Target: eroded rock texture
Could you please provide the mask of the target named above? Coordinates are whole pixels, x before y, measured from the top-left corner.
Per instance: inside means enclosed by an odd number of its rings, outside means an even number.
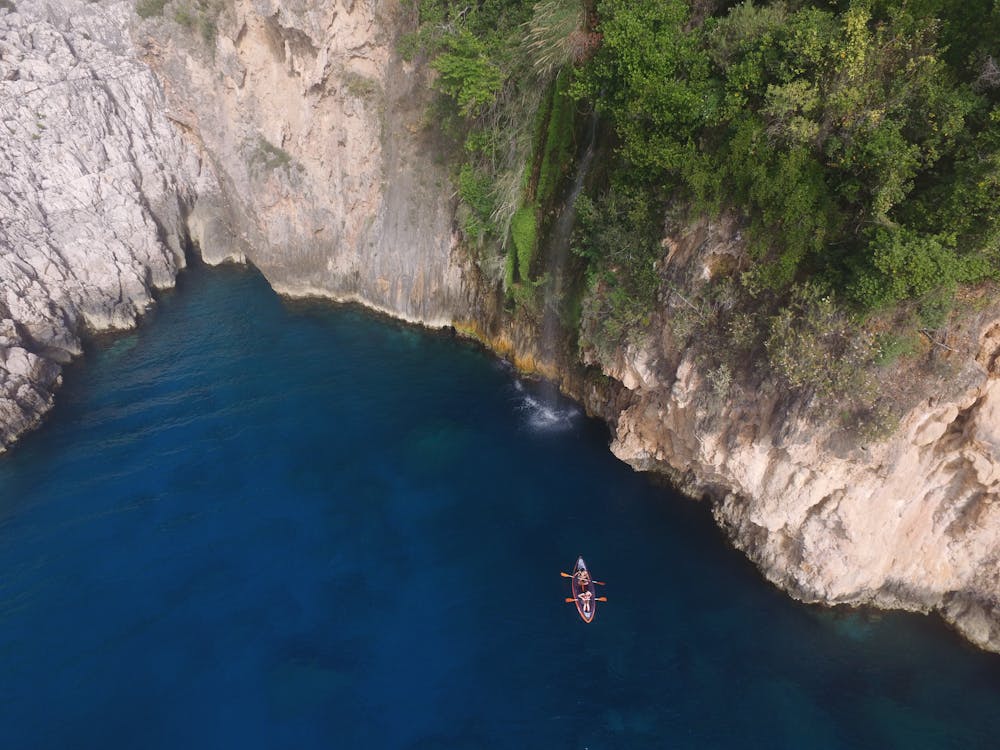
[[[123,2],[101,6],[74,0],[19,2],[17,11],[0,10],[0,281],[0,450],[49,409],[61,364],[81,351],[80,334],[84,331],[130,328],[150,303],[153,288],[171,286],[177,269],[184,265],[184,214],[195,189],[211,193],[211,180],[202,178],[199,159],[165,117],[161,89],[147,67],[138,62],[125,26],[131,6]]]
[[[603,364],[605,371],[628,388],[611,448],[618,457],[641,470],[666,470],[714,497],[716,519],[771,580],[804,601],[862,604],[927,611],[938,610],[976,644],[1000,651],[1000,427],[1000,309],[993,303],[948,341],[946,373],[937,382],[929,376],[917,385],[925,391],[889,438],[870,442],[844,437],[845,427],[834,415],[821,423],[806,417],[807,405],[772,387],[734,389],[721,399],[695,356],[672,336],[669,315],[684,303],[675,299],[657,313],[644,339]],[[666,242],[665,275],[683,266],[685,276],[708,278],[720,254],[741,253],[738,233],[730,222],[691,225]]]
[[[446,168],[432,159],[434,128],[425,128],[427,88],[419,68],[400,62],[394,51],[395,38],[407,20],[401,3],[353,0],[322,3],[283,0],[237,0],[222,7],[215,21],[217,32],[208,42],[196,34],[182,32],[169,18],[144,21],[136,29],[146,59],[163,80],[172,117],[197,137],[214,164],[224,188],[229,221],[236,226],[243,241],[237,250],[198,236],[206,260],[247,255],[278,291],[292,295],[315,295],[356,300],[399,317],[432,325],[446,325],[472,304],[455,254],[451,192]]]

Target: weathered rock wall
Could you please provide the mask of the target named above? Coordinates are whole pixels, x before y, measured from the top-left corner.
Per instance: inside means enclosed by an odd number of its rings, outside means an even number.
[[[0,451],[35,422],[52,405],[52,391],[59,383],[60,365],[81,351],[80,335],[83,331],[130,328],[152,300],[152,289],[171,286],[177,269],[184,265],[185,213],[195,194],[212,195],[214,182],[165,116],[161,89],[148,68],[137,60],[126,27],[132,5],[120,1],[98,6],[81,0],[49,0],[45,2],[18,2],[18,11],[0,10],[0,175]]]
[[[698,364],[695,349],[678,343],[669,326],[669,305],[658,311],[643,338],[603,364],[607,374],[626,385],[627,393],[612,416],[616,425],[612,452],[638,469],[666,471],[713,499],[716,519],[770,580],[804,601],[859,604],[924,611],[937,610],[980,646],[1000,651],[1000,366],[1000,306],[992,303],[948,339],[949,376],[936,384],[931,377],[921,384],[929,392],[905,414],[899,426],[888,439],[862,444],[854,438],[844,440],[836,416],[819,425],[803,413],[809,405],[771,388],[736,387],[721,399]],[[668,238],[664,274],[680,263],[693,271],[680,276],[708,278],[719,254],[741,253],[738,231],[731,222],[701,221]]]
[[[433,128],[424,127],[428,89],[421,68],[403,63],[395,53],[395,35],[407,21],[401,3],[379,0],[320,3],[284,0],[236,0],[224,6],[215,21],[216,34],[208,41],[172,22],[169,4],[162,17],[140,23],[135,29],[146,59],[164,82],[170,116],[194,137],[214,166],[225,189],[227,216],[219,219],[219,206],[213,206],[193,230],[207,260],[247,256],[280,293],[355,299],[399,317],[432,325],[447,325],[473,307],[473,296],[462,274],[452,230],[453,203],[447,170],[431,157]],[[202,237],[203,229],[221,220],[236,228],[237,247],[226,247],[219,236]]]

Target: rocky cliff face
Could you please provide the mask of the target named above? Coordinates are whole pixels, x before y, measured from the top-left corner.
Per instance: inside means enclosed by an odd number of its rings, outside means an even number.
[[[466,328],[525,366],[554,374],[530,326],[504,319],[494,292],[464,261],[452,226],[453,203],[446,169],[434,162],[433,128],[424,127],[427,85],[423,71],[396,58],[393,37],[409,22],[401,4],[384,0],[311,3],[304,0],[218,0],[197,5],[213,15],[185,24],[184,0],[168,0],[161,12],[141,21],[130,2],[22,1],[14,14],[0,8],[0,148],[8,166],[0,180],[0,443],[5,446],[49,407],[63,361],[79,352],[84,330],[128,327],[150,303],[154,288],[171,285],[190,238],[209,262],[250,259],[281,292],[354,299],[408,320]],[[693,352],[672,334],[673,303],[667,293],[644,334],[599,363],[608,378],[598,384],[571,368],[562,372],[564,386],[614,426],[614,453],[640,470],[666,471],[713,499],[717,519],[770,579],[803,600],[938,610],[977,644],[1000,651],[1000,506],[996,501],[1000,470],[1000,308],[986,306],[968,328],[948,341],[951,374],[913,405],[892,437],[863,446],[842,439],[836,426],[817,427],[794,399],[743,389],[720,401]],[[695,222],[666,242],[663,265],[711,277],[718,257],[742,252],[738,234],[730,223]]]
[[[606,372],[628,389],[619,406],[612,452],[638,469],[666,471],[713,499],[716,519],[770,580],[806,602],[864,604],[924,611],[937,610],[979,646],[1000,651],[1000,367],[1000,306],[986,306],[962,331],[954,331],[940,352],[950,361],[940,381],[924,376],[924,395],[906,414],[890,438],[865,444],[842,438],[843,427],[833,418],[819,425],[805,414],[809,405],[768,388],[734,388],[721,400],[697,360],[693,349],[680,344],[671,333],[669,303],[658,311],[643,338],[603,364]],[[719,256],[743,251],[733,223],[702,221],[667,239],[664,275],[685,265],[688,277],[709,278]]]
[[[169,5],[161,16],[141,23],[135,29],[146,59],[157,72],[166,90],[170,116],[192,135],[211,161],[225,189],[226,202],[197,212],[192,232],[207,260],[246,256],[281,293],[352,299],[403,318],[433,325],[446,325],[473,305],[457,259],[452,226],[453,204],[447,170],[431,158],[433,129],[425,128],[427,87],[420,70],[402,62],[394,53],[395,37],[405,21],[402,4],[388,1],[311,3],[303,0],[237,0],[215,7],[214,34],[207,39],[176,24]]]
[[[394,56],[394,35],[405,22],[402,8],[394,2],[307,3],[272,0],[136,2],[132,0],[18,0],[13,11],[0,3],[0,151],[9,166],[0,182],[0,451],[50,409],[62,363],[81,353],[81,334],[130,327],[152,302],[154,289],[171,286],[192,242],[208,263],[251,260],[282,293],[352,299],[402,318],[431,325],[446,325],[481,308],[471,277],[464,275],[452,227],[453,202],[446,169],[433,161],[424,123],[427,86],[420,74]]]
[[[0,160],[4,164],[0,188],[0,451],[51,407],[53,389],[59,382],[60,364],[81,352],[81,332],[131,327],[151,301],[153,289],[172,285],[176,270],[184,265],[184,215],[195,194],[213,194],[213,178],[202,173],[200,160],[165,117],[161,88],[147,67],[138,62],[126,29],[131,5],[121,2],[98,6],[78,0],[50,0],[46,2],[18,2],[18,10],[0,9]]]

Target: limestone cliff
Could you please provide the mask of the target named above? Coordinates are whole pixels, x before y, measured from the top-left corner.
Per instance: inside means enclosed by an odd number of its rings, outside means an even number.
[[[207,260],[246,255],[281,293],[353,299],[405,319],[444,326],[472,304],[455,253],[448,172],[431,158],[433,129],[425,128],[427,87],[420,70],[402,62],[394,52],[395,36],[405,20],[401,3],[388,1],[310,3],[303,0],[238,0],[217,6],[210,38],[185,30],[173,20],[176,3],[135,29],[145,57],[164,83],[170,113],[210,159],[225,189],[226,204],[196,213],[193,234]],[[226,244],[227,231],[208,233],[220,221],[234,227],[238,245]]]
[[[100,6],[78,1],[20,2],[16,11],[0,7],[0,160],[4,165],[0,190],[0,450],[33,424],[52,405],[52,391],[59,381],[61,364],[80,352],[83,331],[129,328],[151,301],[153,288],[172,286],[176,270],[184,265],[184,215],[195,194],[213,194],[213,178],[202,173],[200,161],[165,117],[162,90],[148,68],[137,60],[126,29],[131,5],[121,2]]]
[[[884,607],[940,612],[977,645],[1000,651],[1000,368],[1000,304],[988,304],[932,354],[949,360],[937,376],[924,371],[900,424],[887,439],[866,442],[849,435],[835,417],[819,423],[808,415],[810,403],[761,382],[735,383],[722,398],[698,361],[695,347],[684,345],[672,332],[668,319],[687,303],[671,291],[677,286],[665,283],[660,307],[642,337],[601,363],[606,373],[624,384],[626,392],[616,405],[613,453],[639,470],[664,470],[714,500],[715,517],[737,546],[746,552],[770,580],[806,602],[873,604]],[[738,230],[731,221],[697,221],[668,236],[661,272],[665,280],[683,277],[709,280],[720,256],[743,252]],[[902,373],[886,371],[890,383]]]

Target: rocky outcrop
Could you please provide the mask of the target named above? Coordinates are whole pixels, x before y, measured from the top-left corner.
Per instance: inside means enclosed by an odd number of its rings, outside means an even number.
[[[979,646],[1000,651],[1000,307],[987,305],[964,330],[950,335],[944,355],[950,360],[947,374],[939,383],[929,377],[921,384],[932,393],[910,408],[889,438],[864,444],[841,439],[842,426],[833,418],[821,423],[804,415],[808,406],[773,388],[733,389],[721,399],[694,354],[671,334],[668,305],[660,310],[640,343],[628,346],[603,367],[628,389],[616,421],[612,452],[638,469],[666,471],[714,500],[715,518],[769,579],[807,602],[866,604],[923,611],[938,610]],[[738,233],[731,222],[699,222],[667,241],[666,267],[683,263],[697,277],[709,278],[717,254],[739,252]]]
[[[161,89],[148,68],[137,61],[126,27],[131,5],[121,2],[100,6],[78,0],[49,0],[45,2],[19,2],[15,11],[0,8],[0,160],[4,165],[0,183],[0,450],[33,424],[52,405],[52,391],[59,381],[60,364],[80,353],[82,332],[131,327],[151,302],[154,289],[172,285],[177,269],[184,265],[185,213],[195,193],[212,194],[212,179],[202,174],[200,160],[165,117]]]
[[[246,255],[278,291],[294,296],[313,295],[352,300],[409,320],[439,327],[467,314],[475,300],[462,272],[452,228],[453,203],[447,170],[431,158],[433,129],[424,127],[428,90],[422,68],[402,62],[395,53],[395,37],[412,11],[390,1],[312,3],[286,0],[240,0],[217,7],[209,39],[178,26],[169,4],[162,15],[139,23],[135,31],[146,61],[158,72],[166,91],[170,116],[195,138],[216,169],[225,192],[229,223],[237,227],[241,246],[232,250],[214,238],[201,238],[201,221],[195,234],[208,258]]]

